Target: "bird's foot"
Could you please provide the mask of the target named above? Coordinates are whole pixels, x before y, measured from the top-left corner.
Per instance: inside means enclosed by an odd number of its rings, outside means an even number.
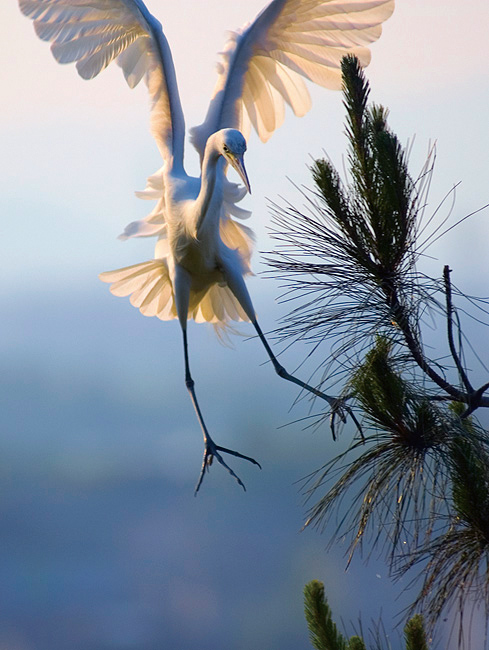
[[[205,447],[201,471],[199,477],[194,494],[196,495],[203,481],[205,473],[209,468],[212,463],[214,458],[233,476],[239,485],[246,491],[245,485],[237,475],[227,464],[224,460],[220,452],[229,454],[248,461],[256,465],[261,469],[261,465],[254,459],[231,449],[216,445],[210,437],[206,437],[205,442]]]
[[[330,424],[333,440],[336,440],[337,436],[337,431],[336,422],[338,417],[344,425],[347,420],[347,415],[349,415],[356,426],[361,438],[365,440],[362,427],[351,408],[346,403],[347,396],[342,398],[334,398],[331,404],[330,420]]]

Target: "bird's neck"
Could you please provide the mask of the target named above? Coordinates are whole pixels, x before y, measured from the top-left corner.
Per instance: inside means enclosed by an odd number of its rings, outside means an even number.
[[[220,205],[222,198],[222,193],[223,179],[225,172],[225,160],[217,149],[210,142],[206,148],[202,165],[201,180],[201,186],[199,194],[196,201],[197,209],[197,217],[196,230],[197,234],[203,225],[206,218],[210,216],[209,211],[212,201],[217,199]]]

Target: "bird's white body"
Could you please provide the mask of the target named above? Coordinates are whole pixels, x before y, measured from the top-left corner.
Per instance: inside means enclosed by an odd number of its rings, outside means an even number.
[[[234,143],[242,155],[245,149],[244,139],[239,132],[227,128],[209,137],[203,158],[201,180],[164,167],[161,173],[162,187],[158,210],[165,218],[160,230],[153,263],[144,263],[102,274],[101,279],[111,283],[111,290],[116,296],[131,295],[131,301],[145,316],[157,316],[164,321],[178,317],[185,321],[189,316],[197,321],[211,322],[217,327],[222,327],[230,320],[250,320],[252,316],[251,300],[245,287],[239,279],[251,272],[249,265],[252,238],[246,229],[226,215],[224,204],[225,189],[233,186],[226,179],[227,162],[220,151],[225,144],[224,135]],[[230,283],[239,290],[238,297],[230,288]],[[179,297],[183,291],[185,298]]]
[[[187,176],[184,166],[185,125],[170,48],[160,24],[149,12],[141,0],[18,0],[21,11],[34,20],[37,36],[52,43],[52,53],[60,63],[75,62],[80,76],[91,80],[115,58],[131,89],[144,78],[151,98],[151,129],[163,158],[163,167],[149,179],[141,198],[157,199],[157,205],[145,219],[129,224],[120,238],[157,236],[154,260],[101,274],[102,281],[109,282],[113,294],[127,297],[145,315],[167,320],[178,318],[183,332],[186,382],[204,434],[205,447],[204,462],[198,486],[213,455],[237,478],[221,457],[219,450],[250,459],[230,450],[215,445],[209,435],[198,406],[188,363],[187,320],[191,318],[223,327],[230,321],[251,320],[278,374],[328,401],[336,409],[336,401],[287,373],[274,356],[257,322],[243,277],[250,273],[253,233],[239,221],[250,214],[236,205],[250,189],[242,158],[251,124],[264,142],[283,123],[286,103],[298,117],[305,114],[311,105],[304,78],[331,89],[341,88],[341,60],[345,54],[354,54],[364,66],[370,62],[370,52],[366,46],[380,36],[383,23],[393,11],[395,0],[272,0],[250,25],[231,34],[218,67],[218,78],[204,122],[191,130],[191,141],[200,156],[201,179]],[[245,187],[228,182],[226,175],[228,165],[235,167]]]

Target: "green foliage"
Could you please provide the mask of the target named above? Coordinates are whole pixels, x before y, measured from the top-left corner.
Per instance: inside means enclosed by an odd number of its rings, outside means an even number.
[[[275,210],[273,222],[276,228],[272,234],[280,243],[270,264],[284,279],[293,299],[306,298],[287,317],[281,332],[284,339],[292,337],[317,342],[327,339],[340,342],[336,347],[334,358],[342,354],[348,357],[352,349],[362,349],[363,339],[370,339],[374,331],[415,351],[422,363],[421,347],[417,337],[419,312],[431,304],[436,305],[431,284],[423,282],[415,270],[418,218],[424,197],[424,179],[429,177],[429,168],[425,169],[419,182],[415,182],[409,174],[406,153],[387,123],[387,111],[381,106],[368,107],[369,85],[356,58],[348,55],[342,62],[344,99],[347,115],[347,133],[349,141],[349,180],[345,184],[329,159],[316,160],[311,169],[316,189],[310,214],[291,208]]]
[[[451,448],[452,474],[452,491],[454,508],[458,517],[468,525],[476,529],[479,535],[481,544],[489,545],[489,457],[485,448],[475,436],[460,436],[454,440]],[[470,482],[466,478],[470,476]]]
[[[422,545],[418,551],[418,558],[429,560],[424,574],[423,587],[413,606],[421,607],[426,613],[426,618],[431,625],[435,624],[446,607],[457,601],[462,615],[466,599],[473,600],[474,593],[486,607],[486,618],[489,614],[489,456],[487,448],[487,440],[472,422],[464,420],[459,436],[453,439],[449,449],[447,461],[451,475],[452,504],[449,527],[438,536]]]
[[[305,609],[305,616],[309,628],[310,638],[312,644],[316,650],[348,650],[347,643],[342,635],[338,631],[332,619],[331,612],[324,594],[324,584],[318,581],[314,580],[306,584],[304,591]]]
[[[362,232],[363,258],[371,257],[373,263],[368,270],[383,281],[396,273],[409,247],[414,223],[412,205],[415,200],[414,185],[408,172],[405,155],[396,135],[391,132],[387,125],[387,111],[381,106],[367,107],[369,85],[356,57],[348,56],[342,62],[344,101],[347,113],[347,133],[350,144],[349,161],[353,184],[353,195],[352,206],[356,214],[356,221]]]
[[[412,384],[403,378],[392,355],[392,343],[384,337],[377,337],[374,346],[353,373],[348,385],[349,391],[361,406],[368,422],[375,428],[375,432],[353,444],[349,448],[311,476],[309,480],[309,494],[314,494],[324,486],[328,486],[326,493],[311,509],[307,524],[313,523],[324,528],[344,496],[349,492],[350,505],[336,532],[337,537],[348,535],[351,539],[350,554],[361,545],[368,528],[374,533],[375,543],[383,534],[389,541],[388,552],[391,562],[399,551],[405,554],[416,547],[421,536],[427,533],[436,519],[434,504],[443,497],[449,473],[445,463],[446,447],[453,434],[450,420],[443,411],[424,396],[415,393]],[[343,468],[336,481],[332,485],[328,482],[338,466]]]
[[[358,636],[353,636],[347,641],[338,631],[333,621],[330,608],[325,597],[324,583],[314,580],[305,585],[304,591],[305,613],[306,619],[309,629],[311,643],[316,650],[366,650],[365,640]],[[422,616],[416,615],[409,620],[404,629],[404,634],[406,645],[406,650],[428,650],[428,646]]]
[[[487,447],[487,441],[482,430],[476,426],[472,418],[468,418],[460,422],[461,426],[460,435],[453,440],[450,447],[450,464],[452,484],[452,496],[455,513],[458,519],[476,531],[482,545],[489,545],[489,455]],[[456,415],[460,416],[463,406],[455,403],[450,407]],[[470,476],[470,482],[466,478]]]
[[[361,638],[357,636],[352,636],[349,640],[348,650],[366,650],[366,647],[364,642]]]
[[[462,297],[488,314],[489,300],[466,296],[451,284],[451,269],[445,264],[441,278],[430,278],[417,269],[430,242],[438,238],[444,222],[436,224],[437,209],[427,223],[422,223],[434,160],[432,152],[416,180],[409,174],[407,153],[387,123],[388,111],[379,105],[369,105],[370,87],[357,60],[352,55],[342,60],[344,102],[348,143],[347,177],[344,181],[329,159],[316,160],[311,169],[316,189],[309,196],[309,210],[275,207],[273,235],[279,243],[269,264],[284,281],[288,299],[297,301],[278,333],[285,342],[295,338],[313,344],[316,353],[327,340],[327,357],[317,363],[322,372],[321,389],[328,379],[343,386],[331,412],[321,414],[315,423],[347,414],[354,422],[357,433],[350,446],[305,479],[306,498],[320,497],[309,511],[308,522],[322,529],[335,520],[332,539],[348,539],[351,554],[368,539],[370,546],[386,548],[391,570],[401,576],[422,562],[421,590],[410,612],[423,611],[423,619],[414,616],[405,628],[407,650],[427,650],[423,621],[431,633],[436,623],[455,605],[462,621],[466,603],[484,604],[489,622],[489,434],[471,415],[480,407],[489,407],[489,381],[475,390],[470,380],[463,349],[465,338],[453,298]],[[308,620],[315,647],[324,650],[365,650],[365,642],[358,637],[347,642],[336,630],[321,587],[314,583],[315,605],[311,600]],[[422,330],[427,313],[446,336],[445,348],[434,352],[423,344]],[[362,427],[354,409],[362,413]]]
[[[374,346],[366,355],[364,361],[354,373],[349,381],[355,395],[372,424],[392,433],[398,442],[412,448],[424,450],[444,440],[446,429],[441,425],[438,410],[425,398],[414,395],[412,385],[403,379],[401,375],[396,369],[392,354],[392,343],[384,337],[378,337]]]
[[[426,638],[426,634],[424,628],[423,618],[421,615],[417,614],[409,620],[404,629],[404,634],[406,645],[406,650],[428,650],[428,646]]]
[[[369,86],[356,58],[349,56],[342,61],[344,101],[347,112],[347,133],[350,144],[349,158],[352,187],[347,191],[343,188],[339,175],[328,160],[317,161],[312,168],[313,178],[328,211],[343,235],[343,247],[370,278],[381,284],[392,281],[402,266],[414,236],[416,194],[414,184],[408,172],[405,154],[397,138],[387,127],[387,111],[380,106],[367,107]]]

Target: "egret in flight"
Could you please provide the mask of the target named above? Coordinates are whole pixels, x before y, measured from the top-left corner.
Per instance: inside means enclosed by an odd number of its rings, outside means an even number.
[[[160,23],[151,15],[142,0],[19,0],[20,10],[33,20],[38,37],[50,42],[53,55],[59,63],[75,62],[80,77],[91,80],[115,59],[132,89],[144,78],[151,99],[151,130],[163,158],[162,168],[148,179],[147,187],[139,196],[158,200],[154,209],[145,219],[128,224],[121,238],[156,236],[155,259],[99,275],[116,296],[131,296],[130,302],[145,315],[165,320],[178,319],[182,330],[186,384],[203,433],[204,455],[196,493],[214,457],[245,488],[241,480],[225,461],[222,454],[230,454],[259,465],[254,459],[216,444],[209,433],[200,410],[189,365],[187,321],[209,322],[222,329],[231,321],[251,321],[278,375],[327,401],[333,409],[338,407],[336,400],[288,373],[275,357],[257,321],[244,278],[249,273],[253,239],[251,230],[237,221],[250,215],[236,204],[251,190],[243,159],[251,124],[264,142],[284,120],[284,101],[298,117],[307,113],[311,102],[303,78],[332,89],[341,88],[340,60],[347,54],[353,54],[366,66],[371,56],[367,46],[381,35],[382,24],[393,12],[394,0],[273,0],[246,27],[231,34],[218,66],[218,79],[204,122],[191,130],[191,141],[200,156],[201,177],[188,176],[184,167],[185,125],[171,52]],[[232,183],[226,178],[229,165],[236,170],[244,186]]]

